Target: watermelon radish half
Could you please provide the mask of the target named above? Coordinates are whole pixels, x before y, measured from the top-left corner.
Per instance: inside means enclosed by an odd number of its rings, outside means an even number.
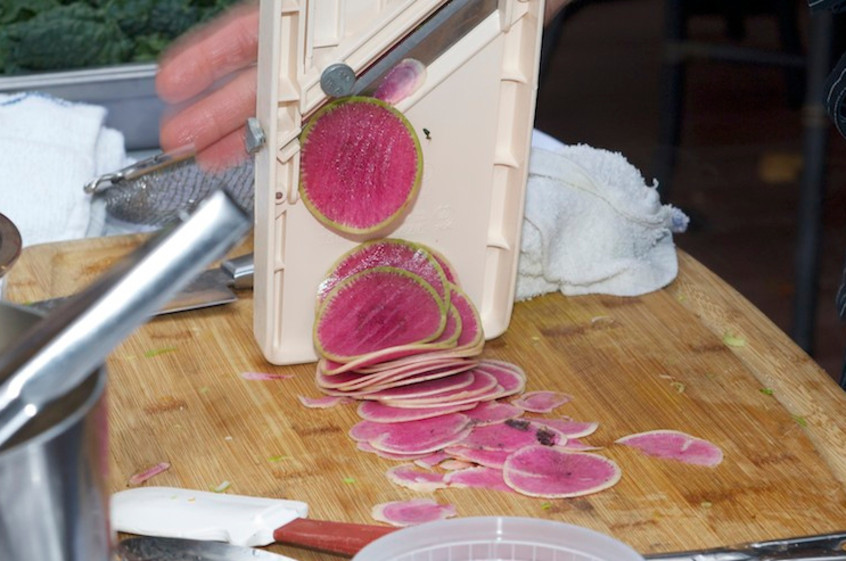
[[[423,169],[420,142],[412,126],[400,112],[389,104],[375,98],[354,96],[339,99],[328,104],[315,114],[304,129],[301,140],[300,177],[299,192],[304,204],[319,221],[340,232],[357,235],[373,234],[386,228],[403,215],[419,189]]]
[[[355,274],[338,284],[328,295],[319,309],[313,337],[316,348],[321,355],[332,360],[344,362],[354,357],[391,347],[422,343],[436,339],[442,332],[446,324],[446,313],[443,302],[429,283],[413,273],[394,267],[376,267]]]

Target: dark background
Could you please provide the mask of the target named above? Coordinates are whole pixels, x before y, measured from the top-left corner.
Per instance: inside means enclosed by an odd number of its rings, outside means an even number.
[[[687,65],[681,139],[675,150],[677,162],[671,188],[664,201],[684,209],[693,219],[689,231],[675,236],[676,244],[731,284],[786,332],[790,332],[794,286],[794,264],[802,156],[802,110],[789,102],[784,70],[776,67],[699,59]],[[568,15],[544,73],[538,99],[536,127],[568,143],[582,143],[622,153],[650,181],[656,174],[655,161],[661,115],[660,74],[664,43],[663,0],[599,0],[582,3]],[[834,301],[846,253],[846,141],[831,127],[827,158],[821,250],[822,262],[812,356],[832,377],[839,379],[846,347],[846,331],[837,316]],[[726,20],[721,16],[699,16],[688,19],[691,39],[772,49],[780,48],[775,18],[767,13],[744,17],[745,37],[730,40]],[[796,3],[803,44],[807,45],[807,3]]]

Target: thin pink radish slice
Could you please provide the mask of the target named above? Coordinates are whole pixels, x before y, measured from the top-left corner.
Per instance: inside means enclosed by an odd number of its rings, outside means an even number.
[[[455,459],[449,459],[442,462],[439,466],[440,468],[447,471],[454,471],[477,467],[474,463],[466,461]]]
[[[484,342],[484,335],[481,320],[477,310],[469,298],[458,286],[454,284],[450,286],[450,306],[458,312],[461,322],[461,331],[457,341],[457,348],[474,348],[479,344]]]
[[[456,458],[474,463],[483,466],[500,469],[504,466],[505,461],[512,451],[506,450],[485,450],[457,445],[446,448],[445,452]]]
[[[475,361],[470,361],[463,359],[445,358],[430,362],[421,361],[408,364],[400,368],[371,374],[360,373],[356,371],[343,373],[335,375],[326,375],[321,372],[318,364],[317,384],[322,388],[329,389],[336,389],[353,394],[359,392],[364,393],[378,391],[403,384],[403,380],[410,384],[421,382],[425,379],[435,379],[442,376],[432,375],[442,373],[446,376],[472,369],[476,365]]]
[[[503,478],[507,485],[519,493],[535,497],[558,498],[575,497],[598,492],[616,484],[621,479],[621,470],[612,460],[595,454],[569,452],[556,448],[538,445],[529,445],[518,450],[511,454],[503,467]]]
[[[616,443],[635,448],[648,455],[660,458],[676,460],[685,463],[713,467],[721,463],[723,456],[722,450],[711,442],[679,431],[671,430],[654,430],[626,436],[616,440]]]
[[[414,463],[419,466],[429,469],[452,457],[443,450],[438,450],[422,457],[414,460]]]
[[[425,357],[432,353],[441,351],[456,356],[461,356],[451,351],[455,346],[455,341],[441,341],[439,334],[437,339],[427,341],[395,346],[389,346],[375,351],[352,357],[340,367],[325,371],[325,374],[330,375],[353,371],[366,373],[364,369],[369,366],[374,365],[397,362],[401,359],[413,359],[421,356]],[[446,320],[449,314],[445,309],[444,314],[444,330],[446,327]],[[365,274],[370,271],[365,271],[360,274]]]
[[[352,400],[348,398],[340,396],[324,396],[315,398],[301,395],[297,397],[303,405],[309,408],[316,408],[325,409],[352,402]]]
[[[356,442],[356,448],[361,451],[374,454],[385,459],[407,462],[412,461],[419,461],[429,456],[429,453],[415,454],[407,454],[389,453],[373,448],[370,444],[365,441],[360,441]]]
[[[446,488],[447,485],[444,480],[444,474],[438,472],[421,470],[413,464],[403,464],[389,468],[386,473],[388,480],[395,484],[420,492],[430,493],[438,489]]]
[[[573,397],[559,392],[541,390],[537,391],[528,392],[513,400],[512,404],[527,411],[539,413],[548,413],[560,406],[571,401]]]
[[[553,428],[566,436],[568,440],[575,438],[579,438],[591,435],[599,428],[599,422],[589,422],[577,421],[567,418],[539,418],[532,418],[532,422]]]
[[[371,515],[375,520],[384,522],[397,527],[405,527],[448,518],[456,516],[456,510],[453,505],[445,504],[440,504],[431,499],[417,498],[404,501],[396,501],[378,504],[373,507]]]
[[[314,340],[316,349],[321,356],[342,362],[364,354],[395,346],[421,343],[437,338],[444,329],[446,316],[440,300],[432,287],[418,276],[401,269],[390,267],[379,267],[357,273],[338,284],[330,293],[320,308],[314,327]]]
[[[436,362],[447,359],[454,359],[473,358],[480,354],[484,347],[484,338],[479,343],[479,344],[473,347],[454,347],[447,349],[430,348],[427,352],[422,352],[382,362],[378,362],[355,368],[355,372],[366,373],[378,373],[399,368],[403,368],[412,364],[418,364],[432,361]]]
[[[301,135],[300,179],[299,192],[303,202],[317,220],[334,229],[345,233],[361,235],[379,232],[403,215],[419,189],[423,170],[420,144],[413,127],[401,113],[387,103],[368,97],[348,97],[331,102],[312,117]]]
[[[399,399],[420,397],[463,388],[471,384],[474,380],[474,376],[472,372],[464,371],[442,378],[428,379],[424,381],[402,385],[398,385],[379,390],[363,392],[359,395],[368,399]],[[405,380],[398,380],[401,382]]]
[[[359,415],[362,419],[379,423],[403,422],[420,420],[463,411],[472,407],[472,405],[450,405],[434,408],[403,408],[393,407],[374,401],[366,401],[360,403],[357,410]]]
[[[523,410],[508,403],[496,401],[485,401],[477,404],[474,408],[467,411],[465,413],[475,425],[479,426],[501,422],[522,416]]]
[[[495,468],[479,466],[451,472],[444,475],[444,480],[449,487],[482,488],[492,490],[508,492],[515,492],[512,488],[507,485],[504,479],[502,470]]]
[[[522,369],[510,363],[485,359],[480,362],[477,368],[495,377],[503,389],[502,397],[518,394],[525,388],[526,376]]]
[[[492,391],[496,391],[497,383],[495,377],[475,369],[470,371],[474,378],[472,383],[466,386],[437,393],[418,397],[400,398],[386,398],[380,399],[383,403],[397,407],[441,407],[448,404],[471,403],[490,395]]]
[[[445,304],[449,303],[450,295],[445,274],[440,264],[429,252],[425,246],[405,240],[393,238],[386,238],[364,242],[341,256],[330,268],[326,276],[318,287],[317,296],[318,302],[322,302],[330,291],[341,281],[361,271],[381,266],[388,266],[402,268],[421,277],[433,287]]]
[[[452,360],[441,365],[432,366],[386,375],[374,375],[367,385],[351,388],[347,394],[359,398],[368,399],[385,390],[421,383],[432,380],[452,377],[470,370],[474,368],[476,362],[463,360]]]
[[[401,61],[390,70],[374,92],[374,97],[393,105],[413,94],[424,83],[426,76],[426,65],[415,59],[408,58]]]
[[[513,451],[528,445],[539,444],[547,446],[561,445],[566,441],[565,437],[553,429],[541,426],[524,419],[516,419],[497,423],[474,427],[470,434],[458,444],[462,446],[487,450],[498,450]]]
[[[377,423],[365,420],[361,421],[352,427],[349,434],[355,440],[365,440],[375,448],[381,450],[394,453],[409,454],[432,452],[439,450],[464,438],[469,431],[470,423],[467,417],[459,413],[454,413],[431,418],[407,422],[385,423]]]

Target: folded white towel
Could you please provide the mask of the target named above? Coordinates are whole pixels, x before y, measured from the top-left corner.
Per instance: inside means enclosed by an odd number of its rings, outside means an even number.
[[[102,107],[64,101],[36,92],[0,96],[0,194],[0,212],[8,216],[20,230],[24,246],[42,243],[80,238],[90,235],[98,235],[103,222],[102,207],[91,206],[91,197],[83,192],[83,185],[96,176],[123,167],[126,161],[123,133],[103,126],[106,110]]]
[[[536,132],[531,155],[517,284],[516,300],[523,300],[552,291],[560,291],[566,295],[599,293],[623,296],[635,296],[659,289],[675,279],[678,267],[672,233],[686,230],[689,218],[677,208],[661,204],[655,185],[647,186],[639,171],[620,154],[583,145],[566,146]]]

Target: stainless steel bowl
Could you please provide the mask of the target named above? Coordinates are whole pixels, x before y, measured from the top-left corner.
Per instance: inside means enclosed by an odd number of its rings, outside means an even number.
[[[106,403],[104,397],[107,373],[104,366],[92,373],[76,390],[50,405],[8,443],[0,448],[0,558],[4,561],[107,561],[113,539],[108,520],[108,496],[105,479],[108,459]],[[15,345],[17,340],[40,320],[40,316],[25,307],[0,301],[0,356]]]
[[[20,233],[12,221],[0,213],[0,279],[5,275],[20,255],[22,244]],[[0,290],[0,295],[2,295],[2,290]]]

